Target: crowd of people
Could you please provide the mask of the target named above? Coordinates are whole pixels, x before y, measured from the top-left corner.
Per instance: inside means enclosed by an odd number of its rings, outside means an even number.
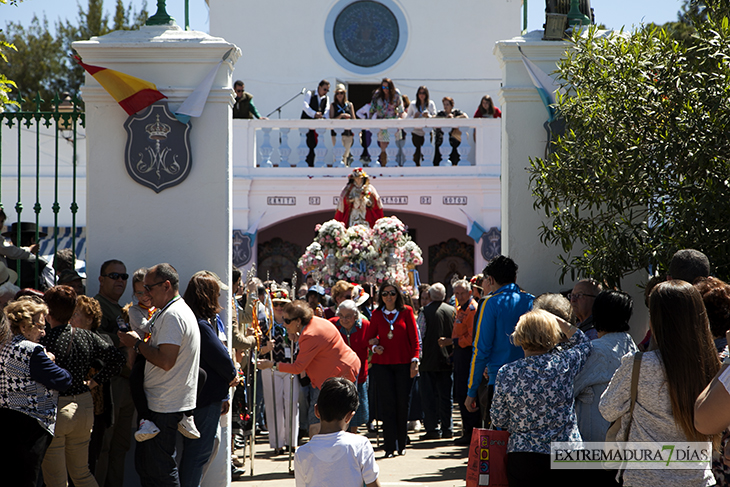
[[[469,445],[476,427],[500,428],[509,431],[506,471],[511,487],[563,481],[612,485],[725,485],[724,431],[730,422],[730,374],[720,360],[728,362],[727,335],[730,324],[730,285],[710,275],[710,265],[703,253],[686,249],[673,256],[668,277],[651,279],[645,293],[650,319],[648,336],[637,345],[628,332],[634,305],[629,295],[590,278],[578,282],[570,293],[534,296],[517,286],[517,263],[505,256],[494,257],[479,275],[452,280],[450,297],[443,283],[423,284],[410,294],[391,281],[372,288],[340,280],[328,290],[310,274],[302,288],[252,277],[243,282],[240,270],[232,269],[231,344],[221,314],[220,295],[229,286],[211,271],[195,272],[181,295],[178,272],[168,263],[136,270],[130,277],[123,262],[111,259],[100,267],[99,293],[93,298],[59,284],[43,292],[22,288],[4,307],[0,338],[0,416],[5,419],[0,454],[12,467],[5,475],[16,485],[37,487],[41,477],[47,486],[124,485],[124,461],[133,437],[136,441],[135,467],[143,486],[199,486],[220,446],[220,418],[233,409],[238,436],[249,430],[267,432],[273,455],[294,451],[297,478],[305,485],[318,485],[326,476],[344,474],[359,479],[355,484],[379,485],[375,452],[361,433],[382,428],[383,460],[407,454],[410,429],[424,429],[419,441],[451,438],[456,445]],[[713,467],[690,470],[553,470],[550,465],[551,442],[605,441],[613,422],[618,422],[617,437],[627,441],[712,441],[716,453]],[[124,307],[119,302],[131,276],[135,300]],[[233,455],[230,466],[235,477],[243,473],[241,459]],[[460,409],[461,429],[456,433],[452,416],[454,404]],[[175,453],[179,434],[183,434],[182,451]],[[0,274],[10,271],[0,262]]]
[[[398,89],[390,78],[383,78],[379,87],[373,91],[371,100],[357,110],[347,98],[347,90],[344,84],[337,84],[332,101],[329,100],[330,82],[322,79],[315,90],[305,91],[302,110],[300,119],[332,119],[353,120],[357,118],[364,119],[376,119],[469,118],[465,112],[456,108],[453,98],[446,96],[442,99],[443,109],[438,112],[434,101],[430,99],[429,91],[426,86],[419,86],[412,101]],[[391,142],[399,146],[396,160],[401,166],[405,160],[403,149],[405,133],[401,130],[396,131],[395,140],[391,141],[388,130],[379,130],[376,135],[377,145],[380,150],[370,148],[372,133],[364,129],[358,137],[363,149],[362,160],[369,163],[374,156],[383,166],[388,162],[386,150]],[[236,98],[233,108],[233,118],[262,119],[253,103],[253,95],[244,91],[244,82],[238,79],[234,84]],[[473,118],[501,118],[501,110],[495,107],[492,98],[488,95],[484,95],[474,114]],[[425,140],[424,129],[415,127],[411,132],[412,142],[415,148],[413,160],[418,167],[425,159],[422,150]],[[448,158],[452,165],[458,165],[460,158],[458,148],[461,144],[462,134],[458,128],[450,129],[448,139],[451,149]],[[356,137],[351,130],[344,130],[340,136],[345,150],[342,161],[349,167],[353,160],[351,149]],[[440,165],[443,157],[439,148],[444,144],[444,135],[442,129],[434,129],[432,136],[434,149],[433,165]],[[306,142],[309,150],[305,160],[310,167],[314,165],[318,136],[315,130],[307,131]],[[336,145],[337,132],[331,130],[332,140]]]

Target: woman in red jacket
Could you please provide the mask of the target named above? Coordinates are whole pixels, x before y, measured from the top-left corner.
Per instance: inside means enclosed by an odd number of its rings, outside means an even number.
[[[413,378],[418,374],[420,344],[415,318],[412,308],[405,305],[403,295],[395,283],[387,283],[381,287],[378,297],[378,309],[373,312],[370,328],[367,335],[368,339],[376,338],[378,343],[373,346],[373,352],[371,374],[376,385],[378,404],[374,405],[383,421],[383,427],[385,458],[392,458],[397,450],[400,456],[405,454],[409,398]]]

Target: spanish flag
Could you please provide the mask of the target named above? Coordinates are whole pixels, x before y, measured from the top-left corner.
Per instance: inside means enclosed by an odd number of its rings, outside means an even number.
[[[138,78],[113,70],[102,67],[90,65],[83,63],[79,57],[75,56],[78,63],[91,75],[96,79],[99,83],[119,104],[127,113],[130,116],[151,105],[155,102],[166,97],[163,93],[159,92],[154,84]]]

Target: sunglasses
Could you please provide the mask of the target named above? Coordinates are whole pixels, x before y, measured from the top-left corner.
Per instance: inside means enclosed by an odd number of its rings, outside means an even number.
[[[161,281],[150,285],[143,285],[144,289],[148,292],[151,292],[152,288],[161,284],[168,281]]]
[[[103,275],[101,276],[103,277],[107,277],[113,280],[116,280],[120,278],[125,281],[128,279],[129,275],[126,273],[121,273],[114,272]]]
[[[389,86],[387,85],[382,85],[381,88],[384,89],[389,89]]]
[[[298,320],[298,318],[291,319],[289,318],[284,318],[285,325],[286,324],[290,324],[294,321]]]
[[[279,307],[283,308],[288,303],[282,302],[274,302],[272,305],[272,307],[276,308]]]
[[[395,291],[385,291],[381,293],[381,296],[385,297],[392,296],[397,296],[397,292]]]

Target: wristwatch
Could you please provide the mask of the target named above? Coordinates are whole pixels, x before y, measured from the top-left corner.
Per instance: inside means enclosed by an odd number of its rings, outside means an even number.
[[[142,342],[143,344],[143,340],[139,339],[138,339],[133,347],[133,350],[134,348],[135,352],[140,353],[139,346]]]

